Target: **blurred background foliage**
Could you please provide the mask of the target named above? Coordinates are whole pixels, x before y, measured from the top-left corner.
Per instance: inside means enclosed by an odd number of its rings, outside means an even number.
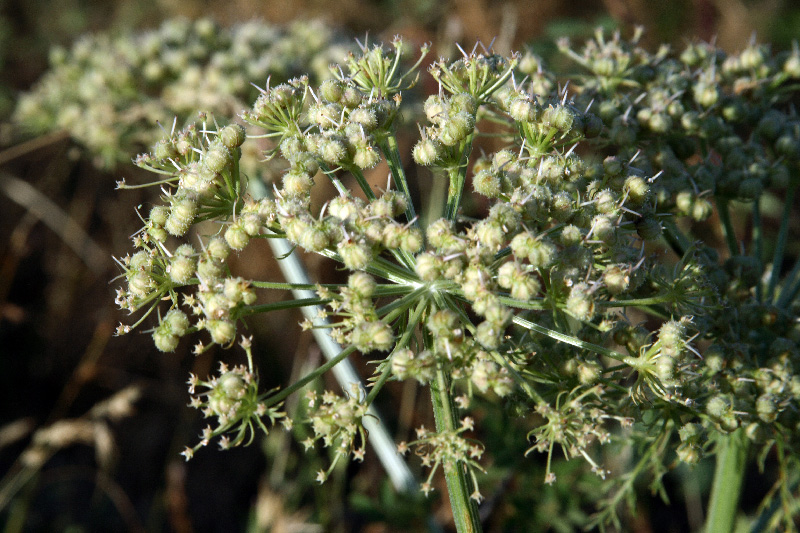
[[[431,41],[436,55],[453,55],[455,43],[492,42],[500,53],[529,47],[546,58],[554,55],[556,37],[585,38],[598,26],[628,31],[636,24],[646,27],[645,42],[652,48],[663,42],[679,46],[692,39],[713,40],[727,51],[741,50],[752,37],[786,50],[800,33],[800,6],[790,0],[618,0],[565,2],[558,0],[337,0],[295,0],[291,2],[170,0],[121,1],[77,0],[0,1],[0,522],[7,531],[418,531],[432,515],[448,529],[448,506],[438,490],[430,499],[394,493],[374,458],[341,471],[323,487],[314,483],[314,473],[327,458],[304,455],[294,439],[277,431],[253,446],[218,454],[208,449],[186,465],[177,454],[204,426],[188,408],[184,382],[189,371],[206,376],[215,362],[214,350],[194,359],[186,345],[173,355],[157,353],[148,334],[113,338],[114,327],[124,317],[114,308],[111,278],[117,274],[110,257],[128,248],[127,237],[140,226],[131,206],[148,201],[147,193],[114,191],[114,182],[122,176],[135,183],[135,169],[123,159],[95,152],[53,127],[21,128],[10,120],[20,95],[33,89],[57,57],[84,34],[103,32],[113,37],[156,29],[173,17],[214,19],[222,29],[253,20],[289,28],[297,21],[323,20],[326,42],[347,43],[352,36],[386,40],[399,33],[418,43]],[[524,457],[525,429],[515,428],[511,412],[507,418],[485,420],[487,447],[503,451],[489,468],[484,512],[488,531],[571,531],[586,522],[599,495],[599,481],[576,463],[558,464],[559,484],[543,486],[541,457]],[[681,531],[695,529],[703,522],[699,494],[707,493],[711,464],[702,464],[690,474],[679,468],[667,475],[672,506],[667,508],[642,485],[636,514],[625,519],[628,531]],[[298,333],[299,315],[286,312],[250,323],[269,387],[286,382],[320,359],[310,335]],[[400,417],[390,422],[400,441],[414,425],[433,424],[413,384],[395,387],[390,398]],[[266,246],[238,257],[241,276],[280,278],[275,262]],[[309,268],[322,282],[338,276],[315,257],[306,257]],[[764,488],[745,482],[744,506],[750,492],[763,494]],[[150,132],[164,108],[144,116]],[[247,86],[235,96],[248,106]],[[287,410],[302,418],[300,407],[289,402]],[[297,72],[258,72],[284,78]],[[88,120],[77,110],[72,120]]]

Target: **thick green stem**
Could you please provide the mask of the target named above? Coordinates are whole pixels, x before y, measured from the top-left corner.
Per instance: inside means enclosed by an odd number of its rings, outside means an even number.
[[[461,462],[442,465],[443,467],[456,529],[460,533],[482,531],[477,505],[470,498],[470,483],[465,468]],[[431,395],[437,433],[454,432],[458,426],[455,410],[449,388],[449,380],[444,371],[440,369],[437,373],[435,384],[431,383]]]
[[[738,511],[738,506],[747,455],[747,439],[742,428],[729,435],[720,438],[717,444],[717,461],[714,478],[705,533],[731,533],[734,529]]]

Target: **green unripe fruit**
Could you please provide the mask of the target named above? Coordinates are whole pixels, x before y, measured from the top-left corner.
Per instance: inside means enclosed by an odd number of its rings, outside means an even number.
[[[439,143],[427,137],[424,137],[414,146],[412,154],[415,162],[423,166],[429,166],[435,163],[441,152],[441,147]]]
[[[447,309],[437,311],[430,315],[427,322],[427,327],[434,337],[452,337],[459,324],[459,319],[456,313],[448,309]]]
[[[226,345],[232,342],[235,338],[236,332],[236,328],[233,322],[225,320],[207,320],[205,327],[210,333],[214,343],[222,345]]]
[[[292,168],[288,173],[284,174],[282,179],[283,187],[282,191],[286,195],[292,197],[307,197],[310,193],[312,187],[314,183],[313,178],[308,174],[299,169]]]
[[[171,139],[162,139],[156,143],[153,149],[153,155],[155,159],[161,161],[176,157],[178,153]]]
[[[319,88],[320,96],[325,100],[332,103],[338,103],[341,99],[344,93],[345,87],[341,81],[333,79],[329,79],[322,82]]]
[[[429,253],[423,253],[416,257],[415,266],[415,271],[422,281],[435,281],[439,276],[439,260],[433,255]]]
[[[368,245],[364,243],[349,241],[341,241],[337,247],[339,253],[346,267],[351,270],[362,270],[366,268],[372,259],[372,253]]]
[[[188,330],[190,324],[187,315],[182,311],[176,308],[173,308],[164,317],[163,323],[167,325],[170,332],[174,335],[181,336],[185,335]]]
[[[194,201],[187,198],[184,198],[179,200],[175,200],[170,207],[170,213],[164,226],[167,231],[174,236],[182,236],[188,231],[192,224],[197,210],[197,205]]]
[[[241,225],[241,219],[229,226],[224,235],[225,240],[230,247],[235,250],[243,250],[249,242],[250,236]]]
[[[676,449],[676,454],[681,461],[689,465],[694,465],[698,463],[703,456],[701,447],[693,443],[681,443]]]
[[[240,146],[244,143],[246,136],[245,128],[240,125],[236,124],[230,124],[222,129],[219,134],[219,138],[224,146],[230,150],[232,150]]]
[[[206,168],[215,173],[220,173],[232,162],[233,158],[230,149],[221,143],[212,143],[204,155],[203,162]]]
[[[639,205],[643,204],[649,195],[650,189],[646,180],[640,176],[632,175],[626,178],[624,185],[624,191],[627,195],[628,198],[633,205]]]
[[[182,285],[188,283],[194,274],[196,269],[196,263],[193,258],[179,255],[174,255],[168,267],[168,272],[171,280],[175,283]]]
[[[353,157],[353,161],[355,165],[362,169],[367,169],[372,168],[378,164],[381,160],[380,152],[372,145],[367,144],[364,146],[357,148]]]
[[[479,171],[473,178],[473,188],[477,193],[490,198],[496,198],[502,193],[502,189],[500,177],[493,169],[490,168]]]
[[[577,319],[586,321],[591,320],[594,315],[595,309],[594,301],[588,292],[588,288],[585,284],[581,283],[573,286],[567,299],[566,304],[566,310]]]
[[[731,409],[729,399],[719,395],[711,398],[706,405],[706,412],[711,416],[718,419],[728,414]]]
[[[166,222],[169,215],[169,209],[165,206],[158,205],[153,207],[150,212],[149,217],[149,222],[154,225],[159,226],[164,226]]]
[[[362,272],[357,272],[350,275],[348,279],[348,287],[358,296],[362,298],[371,298],[377,286],[375,279],[369,274]]]
[[[509,106],[508,113],[513,119],[519,122],[531,122],[537,119],[537,108],[536,104],[526,97],[519,97],[512,100]]]
[[[571,246],[579,243],[582,238],[582,234],[580,228],[571,224],[564,227],[561,232],[560,238],[561,243],[565,246]]]
[[[237,372],[226,372],[217,379],[217,383],[215,388],[215,392],[218,392],[229,398],[237,400],[244,398],[247,392],[248,386],[241,374]]]
[[[152,337],[155,345],[158,350],[164,352],[174,352],[179,343],[179,337],[171,333],[165,328],[158,327],[153,333]]]
[[[206,247],[207,252],[212,258],[224,261],[230,255],[230,248],[224,238],[217,236],[213,236],[210,240]]]
[[[332,164],[337,165],[344,161],[348,154],[347,149],[343,142],[337,139],[331,139],[329,138],[322,141],[319,147],[319,152],[322,159],[326,162]]]
[[[363,127],[368,132],[374,130],[378,125],[378,119],[374,110],[367,107],[358,107],[351,112],[349,116],[350,121]]]
[[[487,320],[479,324],[476,329],[475,338],[482,346],[490,350],[497,349],[500,345],[502,340],[503,330],[495,324]]]
[[[758,397],[755,408],[759,418],[764,422],[771,423],[775,421],[777,417],[777,409],[773,395],[765,394]]]
[[[356,87],[347,86],[342,94],[341,98],[340,103],[346,107],[352,109],[358,107],[362,103],[363,99],[363,95]]]
[[[615,265],[609,267],[604,271],[603,280],[608,291],[613,295],[619,294],[627,290],[630,284],[630,276],[627,271]]]
[[[453,95],[450,99],[450,104],[451,112],[458,112],[463,111],[469,114],[474,115],[477,111],[477,101],[471,94],[464,92],[466,93],[460,93]]]

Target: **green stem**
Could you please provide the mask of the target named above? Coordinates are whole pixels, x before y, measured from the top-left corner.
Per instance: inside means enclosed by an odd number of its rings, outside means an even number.
[[[263,402],[266,407],[270,407],[277,404],[293,393],[303,388],[309,383],[337,365],[346,358],[357,349],[353,346],[348,346],[337,355],[290,386],[272,396],[267,397]]]
[[[576,337],[564,334],[529,321],[518,316],[514,316],[512,321],[516,324],[531,331],[547,336],[555,340],[597,353],[619,361],[625,362],[627,358],[622,354],[610,349],[595,344],[580,340]]]
[[[466,179],[467,170],[469,159],[471,153],[474,134],[470,134],[465,140],[463,145],[463,149],[457,166],[448,169],[449,183],[448,196],[445,213],[445,217],[449,220],[455,220],[459,209]]]
[[[386,136],[385,141],[380,147],[383,152],[392,175],[392,177],[401,191],[406,197],[407,202],[406,215],[409,222],[413,221],[416,217],[415,209],[413,204],[405,173],[400,158],[398,144],[394,132]],[[414,225],[419,224],[415,220]]]
[[[719,215],[722,226],[722,230],[731,256],[738,255],[739,251],[733,226],[730,215],[729,203],[727,199],[718,198],[717,201]]]
[[[771,301],[774,295],[779,280],[789,228],[791,215],[793,209],[794,197],[798,184],[796,182],[791,184],[786,194],[784,209],[782,216],[781,223],[773,256],[771,271],[769,282],[765,296],[766,301]]]
[[[365,194],[368,200],[375,200],[376,197],[364,175],[358,167],[354,165],[346,168],[355,178],[362,190]]]
[[[470,498],[469,480],[463,464],[459,461],[451,464],[442,464],[451,504],[451,508],[457,532],[461,533],[482,531],[477,505]],[[455,431],[458,426],[455,410],[449,388],[449,380],[443,369],[438,369],[436,377],[436,382],[431,384],[431,396],[435,419],[436,429],[439,433],[450,433]]]
[[[250,315],[264,313],[272,311],[317,305],[322,305],[331,300],[319,298],[305,298],[303,299],[295,299],[286,301],[267,304],[254,305],[245,307],[238,313],[237,318]]]
[[[673,220],[664,220],[662,224],[664,232],[663,235],[666,241],[680,259],[684,256],[691,246],[691,242],[689,240],[680,230]]]
[[[733,433],[721,437],[717,443],[717,460],[705,533],[733,533],[737,516],[739,500],[744,473],[747,454],[747,439],[743,429],[739,429]]]
[[[760,204],[761,197],[755,199],[753,206],[752,231],[753,250],[752,252],[758,263],[759,267],[763,272],[763,227],[761,215]],[[762,294],[762,282],[757,283],[755,288],[756,292],[756,299],[759,301],[763,301]]]

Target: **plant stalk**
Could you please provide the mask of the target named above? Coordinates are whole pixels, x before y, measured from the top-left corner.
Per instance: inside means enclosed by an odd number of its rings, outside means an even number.
[[[738,506],[743,479],[747,454],[748,442],[742,428],[720,439],[717,444],[717,460],[711,496],[705,533],[733,533],[738,511]]]
[[[466,472],[460,461],[453,464],[442,464],[443,468],[457,533],[478,532],[482,531],[477,505],[470,497],[470,483]],[[454,431],[458,425],[454,406],[449,390],[449,379],[442,369],[437,370],[436,384],[431,383],[431,395],[437,432],[441,433]]]

